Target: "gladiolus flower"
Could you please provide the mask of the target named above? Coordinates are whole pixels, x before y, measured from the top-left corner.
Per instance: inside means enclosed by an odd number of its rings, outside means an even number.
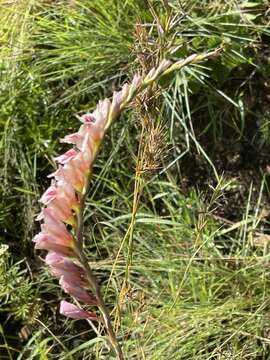
[[[35,246],[36,249],[43,249],[49,251],[54,251],[60,254],[62,254],[67,256],[71,256],[75,255],[73,250],[70,246],[66,246],[66,244],[62,244],[59,238],[56,238],[44,233],[41,232],[35,236],[33,240],[36,243]]]
[[[63,300],[62,300],[60,304],[60,314],[73,319],[81,319],[98,320],[98,319],[97,315],[91,312],[81,309],[75,305]]]
[[[71,149],[67,151],[67,152],[62,155],[55,158],[55,160],[59,162],[60,164],[64,164],[68,162],[74,158],[77,154],[77,151],[75,149]]]
[[[39,201],[45,205],[49,204],[51,201],[55,199],[57,194],[57,190],[55,186],[53,185],[49,187],[42,196],[40,200]]]
[[[85,285],[85,276],[84,269],[76,264],[72,261],[66,257],[56,252],[52,251],[50,251],[47,255],[45,259],[45,262],[49,267],[52,273],[53,273],[55,277],[60,278],[61,278],[62,275],[66,280],[66,281],[70,281],[73,283],[77,281],[79,283],[77,284]]]
[[[70,185],[70,184],[63,180],[63,181],[58,183],[57,186],[51,185],[47,190],[42,196],[40,200],[44,205],[48,205],[48,207],[54,209],[54,214],[59,220],[63,221],[72,225],[75,221],[72,211],[73,207],[75,210],[78,204],[73,188]]]
[[[76,168],[76,161],[74,165],[74,158],[67,163],[63,166],[60,165],[58,169],[53,173],[47,176],[50,178],[54,177],[55,178],[57,182],[61,181],[69,183],[72,187],[74,189],[78,192],[81,193],[83,190],[84,186],[86,182],[85,176]]]
[[[79,133],[75,133],[67,135],[62,139],[60,139],[60,142],[65,143],[76,145],[77,148],[80,149],[84,139],[82,135],[78,132]]]
[[[82,287],[76,282],[72,282],[72,279],[64,276],[63,275],[60,279],[59,283],[63,290],[67,293],[73,296],[78,300],[83,302],[87,304],[97,305],[98,304],[97,299]]]
[[[71,247],[73,243],[73,238],[69,232],[67,230],[65,225],[57,218],[53,209],[51,208],[44,208],[41,212],[37,218],[37,220],[43,220],[44,222],[41,226],[42,232],[49,235],[55,239],[56,239],[62,244],[66,246],[70,246]]]
[[[79,119],[82,123],[87,124],[91,124],[95,122],[96,120],[93,114],[89,113],[88,113],[86,114],[85,114],[79,117]]]

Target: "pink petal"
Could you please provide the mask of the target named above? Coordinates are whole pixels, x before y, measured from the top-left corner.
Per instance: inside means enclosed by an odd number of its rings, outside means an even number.
[[[116,117],[120,110],[121,100],[121,93],[120,91],[116,92],[116,90],[113,94],[112,102],[111,111],[110,117],[112,118]]]
[[[63,300],[62,300],[60,304],[60,314],[73,319],[83,319],[96,320],[98,319],[97,315],[91,312],[86,311],[82,309],[81,309],[75,305]]]
[[[72,134],[67,135],[62,139],[60,139],[60,142],[64,143],[73,144],[80,148],[83,141],[83,137],[78,133],[74,133]]]
[[[81,192],[85,184],[85,178],[78,168],[77,167],[76,162],[74,163],[75,158],[66,163],[64,166],[59,166],[59,168],[53,173],[48,176],[49,178],[53,177],[58,181],[63,181],[69,183],[76,191]],[[77,158],[80,153],[75,157]]]
[[[57,186],[52,186],[45,192],[40,201],[41,201],[50,208],[53,209],[54,217],[59,220],[72,225],[75,223],[74,215],[72,210],[76,210],[79,204],[77,199],[73,188],[66,179],[61,177],[66,173],[62,168],[59,168],[57,172],[53,174],[57,180]],[[41,220],[43,215],[39,215],[37,220]],[[58,174],[59,173],[62,175],[58,176]]]
[[[48,208],[52,209],[54,212],[56,219],[57,219],[67,224],[74,225],[76,222],[71,207],[67,206],[70,204],[68,204],[64,201],[61,202],[61,200],[56,198],[56,199],[49,204]]]
[[[77,155],[77,151],[75,149],[71,149],[69,150],[65,153],[64,154],[59,156],[55,158],[55,160],[62,164],[64,164],[71,160],[72,159]]]
[[[49,251],[53,251],[62,254],[66,256],[74,256],[74,252],[71,248],[61,244],[54,241],[53,238],[46,234],[40,233],[34,237],[33,241],[36,243],[35,248]]]
[[[47,254],[47,255],[45,259],[45,263],[49,266],[53,274],[58,278],[62,276],[65,276],[64,277],[67,282],[76,282],[79,284],[84,284],[85,282],[85,276],[84,269],[76,264],[71,260],[66,257],[61,255],[61,254],[51,251]]]
[[[90,124],[95,122],[96,120],[94,116],[90,113],[86,113],[88,114],[85,114],[79,117],[80,121],[84,123],[85,124]]]
[[[65,178],[73,187],[73,188],[79,192],[83,192],[82,191],[86,183],[86,179],[78,167],[78,165],[75,160],[75,158],[68,163],[65,164],[63,168],[63,173],[64,171]]]
[[[77,283],[70,282],[66,280],[64,276],[63,275],[60,279],[59,283],[63,290],[67,293],[73,296],[78,300],[85,303],[97,305],[97,300],[94,296],[90,294],[83,288]]]
[[[77,207],[78,205],[78,201],[76,197],[75,192],[73,188],[69,182],[65,179],[61,179],[61,177],[57,182],[57,186],[59,193],[59,194],[63,194],[64,197],[68,199],[71,205],[71,207]]]
[[[67,230],[66,227],[56,216],[56,215],[53,208],[47,207],[49,208],[44,208],[41,213],[38,217],[39,220],[44,220],[44,224],[41,225],[42,231],[43,232],[56,237],[68,243],[72,244],[73,239],[71,235]]]
[[[72,167],[78,169],[80,173],[81,173],[85,176],[86,175],[88,175],[91,170],[91,166],[93,161],[93,157],[92,152],[89,146],[89,135],[87,134],[83,143],[82,147],[82,151],[79,151],[76,157],[72,160]],[[84,181],[84,177],[83,176],[83,181]]]
[[[57,181],[61,180],[65,181],[66,180],[65,177],[63,170],[63,166],[61,165],[59,165],[58,169],[54,172],[48,175],[47,177],[50,178],[54,177]]]
[[[33,238],[33,242],[34,242],[37,244],[41,243],[50,242],[59,245],[66,246],[68,247],[67,243],[61,238],[54,237],[54,236],[47,233],[41,232],[40,232]]]
[[[50,202],[56,198],[57,192],[57,188],[53,185],[49,187],[42,196],[40,200],[39,201],[45,205],[49,204]]]

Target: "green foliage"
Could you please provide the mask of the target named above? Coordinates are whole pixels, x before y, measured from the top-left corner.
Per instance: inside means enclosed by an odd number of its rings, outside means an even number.
[[[26,268],[21,269],[23,260],[14,264],[11,261],[7,246],[1,244],[0,253],[0,280],[1,278],[0,287],[0,296],[2,307],[0,312],[8,312],[9,316],[13,316],[17,319],[28,320],[29,322],[32,316],[37,316],[40,310],[40,305],[35,304],[36,300],[35,288]]]
[[[111,359],[101,329],[97,338],[86,322],[66,321],[58,312],[58,303],[63,294],[34,253],[31,240],[37,229],[34,219],[39,210],[37,199],[49,183],[46,176],[56,167],[53,158],[65,149],[57,139],[79,127],[74,114],[91,110],[100,97],[108,96],[137,71],[157,63],[164,57],[176,61],[191,54],[222,47],[221,55],[200,65],[190,66],[160,81],[161,89],[152,121],[162,123],[168,136],[167,150],[162,152],[161,167],[155,172],[135,176],[142,123],[137,102],[110,130],[94,170],[86,214],[86,252],[98,276],[116,322],[121,319],[121,327],[118,333],[128,359],[267,359],[269,351],[269,273],[268,269],[269,223],[268,207],[269,119],[269,105],[266,94],[269,84],[269,13],[267,1],[157,1],[129,0],[19,1],[9,2],[2,0],[0,4],[1,21],[0,78],[0,220],[1,224],[0,285],[1,317],[0,346],[5,358],[32,359]],[[136,181],[143,184],[137,213],[132,224]],[[133,249],[128,286],[124,287],[131,244]],[[28,333],[22,337],[20,331],[25,325]]]

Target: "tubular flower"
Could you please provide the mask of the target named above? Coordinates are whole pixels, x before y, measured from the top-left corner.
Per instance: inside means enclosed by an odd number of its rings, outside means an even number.
[[[45,259],[45,262],[48,266],[55,277],[59,279],[63,276],[66,278],[70,278],[72,277],[73,282],[78,281],[78,285],[85,286],[87,283],[85,277],[84,269],[80,266],[76,264],[71,260],[58,253],[50,250]]]
[[[95,314],[91,312],[85,311],[81,309],[75,305],[63,300],[62,300],[60,304],[60,313],[65,316],[74,319],[81,319],[98,320],[98,318]]]
[[[75,193],[72,187],[70,187],[70,184],[63,180],[58,182],[58,187],[52,184],[42,196],[40,202],[48,206],[46,207],[52,209],[57,219],[71,225],[75,223],[75,219],[72,210],[76,209],[78,201],[75,196]]]

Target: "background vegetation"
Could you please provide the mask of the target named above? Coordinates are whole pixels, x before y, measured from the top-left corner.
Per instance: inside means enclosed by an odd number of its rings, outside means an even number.
[[[53,158],[65,149],[57,139],[79,127],[74,115],[92,110],[99,98],[109,96],[137,71],[145,72],[165,57],[174,60],[219,47],[224,49],[220,56],[199,65],[186,67],[139,98],[113,126],[107,136],[96,165],[89,196],[86,217],[86,252],[97,274],[113,316],[127,359],[197,359],[268,359],[270,339],[269,216],[270,107],[269,76],[270,11],[268,1],[160,0],[122,0],[10,1],[0,0],[0,113],[1,135],[0,146],[1,190],[0,213],[1,228],[0,243],[0,359],[111,359],[102,336],[96,337],[88,323],[67,320],[58,313],[59,301],[64,295],[43,264],[43,253],[34,251],[31,239],[39,228],[34,219],[39,210],[38,198],[49,183],[46,176],[56,167]]]

